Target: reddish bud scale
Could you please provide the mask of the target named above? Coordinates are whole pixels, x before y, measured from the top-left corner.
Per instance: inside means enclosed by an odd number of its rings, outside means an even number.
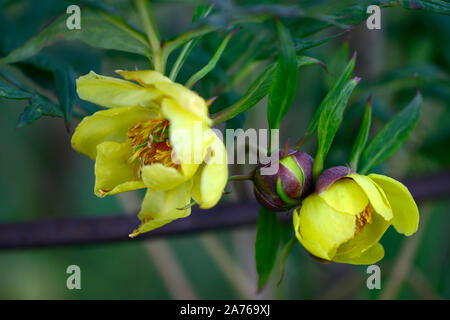
[[[283,211],[299,205],[302,199],[309,194],[312,188],[312,172],[313,158],[306,153],[290,150],[285,157],[284,152],[280,152],[278,163],[278,173],[271,175],[262,175],[261,168],[273,166],[273,163],[270,163],[257,169],[254,176],[254,192],[257,199],[263,206],[271,210],[278,211]]]
[[[342,166],[337,166],[328,169],[322,172],[322,173],[317,180],[315,190],[316,193],[321,193],[327,190],[333,183],[349,174],[354,173],[354,172],[350,167]]]

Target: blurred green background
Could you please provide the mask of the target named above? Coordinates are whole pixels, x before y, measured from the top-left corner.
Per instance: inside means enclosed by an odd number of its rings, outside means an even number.
[[[180,298],[223,299],[258,298],[289,299],[375,299],[379,298],[416,299],[450,299],[450,199],[444,198],[420,203],[421,223],[417,234],[409,238],[401,237],[391,227],[381,241],[387,253],[381,263],[382,290],[369,290],[366,286],[366,267],[318,263],[297,244],[288,259],[284,281],[277,287],[279,271],[278,265],[263,293],[256,294],[257,278],[253,260],[255,227],[247,227],[145,241],[128,241],[120,243],[26,250],[0,251],[0,299],[157,299]],[[394,8],[382,10],[382,30],[368,30],[363,23],[341,36],[321,46],[307,50],[303,54],[318,58],[328,66],[328,73],[316,65],[300,69],[299,87],[294,105],[282,123],[281,142],[299,139],[308,125],[313,112],[355,49],[359,53],[355,73],[364,79],[353,95],[327,162],[329,166],[347,161],[369,93],[374,96],[374,118],[373,133],[411,100],[417,86],[424,96],[421,118],[415,130],[403,147],[377,171],[398,178],[424,176],[449,170],[450,160],[450,81],[450,20],[448,16]],[[0,222],[22,221],[54,217],[76,217],[118,214],[124,211],[122,204],[133,201],[133,196],[113,196],[101,199],[94,196],[94,162],[71,149],[70,138],[61,119],[44,118],[27,127],[16,129],[17,120],[26,105],[24,101],[0,99],[0,130],[1,142],[0,173]],[[0,56],[3,56],[30,38],[57,15],[64,13],[69,3],[64,1],[4,1],[0,2]],[[92,48],[80,42],[60,41],[43,50],[46,55],[72,65],[79,76],[91,71],[112,76],[115,69],[149,68],[148,62],[140,56]],[[251,25],[233,37],[219,65],[195,88],[208,99],[238,54],[248,50],[255,26]],[[168,36],[183,32],[190,24],[194,4],[187,2],[160,2],[154,4],[156,21],[163,35]],[[181,83],[207,62],[224,36],[225,32],[217,32],[205,37],[194,51],[179,76]],[[215,105],[226,105],[245,90],[262,69],[255,67],[225,95],[221,95]],[[267,128],[264,100],[247,113],[244,128]],[[253,201],[251,185],[234,183],[226,188],[232,193],[221,202]],[[66,285],[66,268],[73,263],[81,267],[81,290],[67,290]],[[33,83],[14,67],[9,67],[10,71],[26,84],[52,95],[43,75]],[[137,26],[139,21],[128,0],[108,2]],[[340,32],[335,27],[314,35],[320,38]],[[249,170],[244,166],[236,166],[230,170],[235,173]],[[304,150],[314,152],[315,142],[310,140]],[[283,230],[285,240],[293,233],[287,225]],[[301,5],[310,6],[313,1],[300,1]],[[252,5],[262,1],[244,1]],[[74,119],[71,126],[73,130],[78,120]]]

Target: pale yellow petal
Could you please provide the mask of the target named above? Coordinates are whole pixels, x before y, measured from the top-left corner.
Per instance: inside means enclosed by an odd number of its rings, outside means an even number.
[[[228,179],[228,175],[227,156],[225,147],[222,141],[216,136],[214,132],[210,130],[210,133],[215,137],[207,149],[207,154],[205,158],[206,163],[202,164],[194,177],[193,194],[194,199],[202,209],[207,209],[213,207],[219,201],[223,194],[224,189]]]
[[[154,107],[154,100],[158,99],[162,94],[159,90],[152,88],[146,88],[125,80],[98,75],[92,71],[88,74],[80,77],[76,80],[77,92],[80,98],[105,107],[111,108],[135,106],[148,107]]]
[[[204,151],[210,142],[207,132],[209,129],[205,123],[182,108],[174,100],[168,99],[164,99],[162,102],[162,112],[166,118],[170,121],[169,132],[169,137],[170,143],[175,153],[176,162],[196,164],[201,164],[203,161]]]
[[[363,189],[367,196],[371,204],[375,211],[381,215],[385,220],[390,221],[392,218],[392,210],[388,203],[384,200],[383,196],[378,189],[371,179],[366,176],[354,173],[349,176]]]
[[[374,264],[381,260],[384,256],[384,250],[383,246],[379,243],[375,243],[374,245],[365,251],[360,255],[355,257],[351,257],[347,255],[336,255],[333,259],[334,262],[351,264],[358,265],[369,265]]]
[[[125,71],[123,70],[116,70],[115,72],[119,74],[124,78],[128,80],[134,80],[141,84],[143,86],[150,86],[157,82],[165,82],[172,83],[172,81],[168,78],[159,72],[152,70]]]
[[[299,240],[306,249],[312,254],[320,258],[327,260],[332,260],[339,246],[353,237],[355,229],[355,217],[351,215],[338,212],[329,207],[326,202],[313,193],[304,200],[299,211],[298,221],[294,221],[294,225],[297,224],[296,229],[296,233]]]
[[[366,207],[369,201],[368,198],[364,192],[354,180],[345,178],[339,180],[334,183],[325,191],[318,195],[328,204],[328,205],[338,211],[343,212],[354,215],[361,213]]]
[[[127,138],[127,132],[129,128],[137,122],[153,119],[159,117],[159,113],[153,110],[141,107],[123,107],[99,111],[92,115],[84,118],[77,127],[72,137],[72,147],[79,152],[87,155],[93,159],[95,159],[97,151],[96,148],[99,143],[106,141],[125,142]]]
[[[368,176],[379,185],[384,191],[393,211],[393,218],[392,222],[396,230],[400,233],[410,236],[417,231],[419,222],[419,213],[418,208],[410,192],[403,184],[392,178],[383,175],[371,174]]]
[[[165,191],[154,191],[148,190],[142,203],[142,207],[137,217],[141,220],[141,226],[130,235],[133,237],[139,234],[153,230],[173,221],[176,219],[183,218],[190,215],[191,211],[191,207],[180,211],[180,208],[186,207],[190,202],[190,197],[192,184],[191,180],[186,182],[173,189]]]
[[[325,260],[331,261],[329,255],[329,253],[325,250],[324,249],[319,242],[309,239],[307,239],[303,238],[300,232],[300,208],[297,208],[293,213],[293,223],[296,236],[299,241],[308,252],[315,256]]]
[[[102,143],[97,146],[97,156],[95,164],[95,174],[96,178],[94,192],[97,196],[102,197],[106,195],[114,194],[139,189],[145,187],[144,183],[137,178],[137,168],[133,167],[127,163],[128,158],[132,155],[132,147],[127,143],[120,143],[108,141]]]
[[[359,256],[365,251],[379,241],[390,225],[390,222],[385,220],[383,217],[375,212],[372,212],[371,217],[371,223],[367,223],[363,229],[354,237],[348,241],[342,244],[338,249],[336,255],[345,255],[352,258]]]
[[[147,188],[153,191],[165,191],[171,189],[192,178],[197,170],[199,166],[198,164],[182,164],[182,168],[179,170],[171,167],[167,167],[159,163],[154,163],[154,164],[143,166],[141,170],[142,179]]]
[[[210,125],[211,121],[208,114],[208,108],[206,103],[204,99],[196,93],[181,85],[177,83],[159,82],[154,83],[155,88],[164,93],[164,95],[170,98],[176,102],[182,108],[196,117]]]

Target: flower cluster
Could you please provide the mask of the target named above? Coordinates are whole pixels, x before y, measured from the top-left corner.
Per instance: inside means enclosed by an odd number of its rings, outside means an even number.
[[[148,188],[139,213],[141,224],[130,236],[135,236],[162,226],[176,219],[189,216],[192,200],[202,208],[206,209],[215,205],[221,197],[228,178],[226,151],[223,143],[210,128],[211,122],[206,101],[194,92],[155,71],[122,71],[117,71],[125,80],[97,75],[92,72],[77,79],[77,91],[81,98],[108,108],[83,119],[76,129],[72,139],[72,145],[74,149],[95,159],[95,171],[96,179],[94,192],[98,197],[144,188]],[[375,174],[361,175],[346,167],[334,167],[323,171],[314,185],[312,177],[313,158],[306,153],[287,149],[278,156],[278,172],[268,176],[262,173],[263,167],[258,167],[253,174],[255,196],[264,207],[276,211],[293,209],[293,224],[297,238],[310,254],[322,260],[354,264],[372,264],[384,257],[384,249],[378,242],[391,223],[398,232],[409,236],[417,230],[419,219],[418,208],[407,188],[399,182],[386,176]]]
[[[314,191],[312,190],[311,176],[312,158],[301,152],[290,152],[290,154],[280,160],[281,165],[277,174],[272,176],[261,176],[257,173],[254,179],[256,196],[261,205],[269,209],[278,211],[293,208],[293,221],[296,237],[308,252],[321,260],[353,264],[372,264],[383,258],[384,250],[379,240],[388,228],[392,224],[398,232],[409,236],[417,231],[419,220],[419,214],[417,206],[407,188],[399,182],[389,177],[377,174],[361,175],[344,166],[333,167],[324,171],[317,180]]]
[[[73,148],[95,160],[95,174],[96,178],[94,192],[98,197],[144,188],[148,188],[138,216],[142,223],[130,236],[135,236],[162,226],[176,219],[188,216],[191,211],[190,207],[191,197],[202,208],[209,208],[215,205],[221,197],[228,177],[225,146],[210,128],[211,121],[208,115],[208,106],[204,99],[192,91],[172,81],[158,72],[150,70],[136,71],[120,71],[115,71],[126,80],[98,75],[92,72],[77,79],[77,91],[80,98],[107,108],[83,119],[74,132],[72,139]],[[195,140],[194,130],[200,130],[201,143]]]

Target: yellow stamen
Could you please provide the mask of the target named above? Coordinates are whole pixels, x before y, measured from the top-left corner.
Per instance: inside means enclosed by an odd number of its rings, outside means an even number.
[[[164,119],[155,119],[153,120],[144,121],[136,124],[129,129],[127,135],[129,141],[134,150],[134,154],[126,161],[130,164],[135,163],[136,160],[140,160],[139,166],[148,165],[155,163],[160,163],[167,167],[172,167],[179,170],[179,166],[172,161],[172,148],[168,139],[168,135],[167,134],[169,125],[169,121]],[[137,169],[138,175],[140,178],[140,168]]]
[[[371,205],[369,203],[364,210],[358,215],[354,218],[356,218],[356,226],[354,235],[356,236],[356,235],[364,229],[367,224],[371,224],[372,222],[372,213],[373,209]]]

